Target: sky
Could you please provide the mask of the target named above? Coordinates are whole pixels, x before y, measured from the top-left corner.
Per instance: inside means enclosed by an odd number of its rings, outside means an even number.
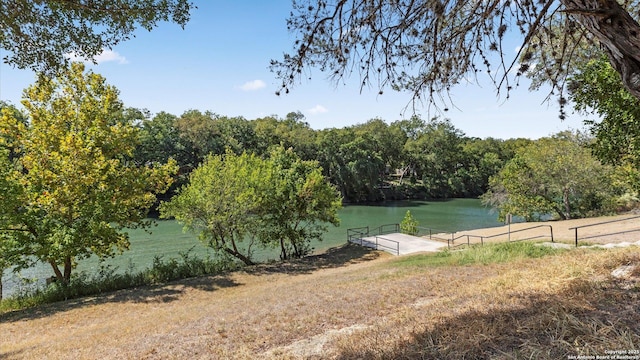
[[[351,78],[346,85],[337,85],[329,81],[324,73],[311,68],[311,80],[305,80],[295,86],[289,94],[276,96],[280,83],[268,67],[271,59],[281,59],[283,54],[291,51],[295,39],[286,28],[286,19],[291,10],[291,0],[269,0],[217,1],[202,0],[194,2],[198,8],[193,10],[191,19],[184,29],[174,23],[163,23],[150,32],[140,28],[135,37],[96,57],[99,65],[88,65],[93,71],[102,75],[120,91],[120,97],[126,106],[147,109],[153,114],[163,111],[178,115],[190,109],[209,111],[228,117],[241,116],[249,120],[272,115],[284,118],[288,112],[300,111],[313,129],[338,128],[363,123],[375,117],[389,122],[411,117],[413,113],[410,107],[411,94],[388,90],[379,96],[377,88],[360,90],[358,77]],[[504,139],[521,137],[535,139],[569,129],[582,129],[583,115],[572,114],[562,122],[558,117],[558,108],[553,100],[549,103],[543,102],[549,91],[529,92],[526,85],[513,90],[508,101],[499,97],[491,86],[461,85],[451,91],[456,107],[442,114],[426,108],[416,108],[418,115],[427,120],[436,115],[450,119],[453,125],[468,136],[483,138],[491,137]],[[16,69],[1,63],[0,68],[0,99],[19,105],[23,89],[36,81],[33,71]]]

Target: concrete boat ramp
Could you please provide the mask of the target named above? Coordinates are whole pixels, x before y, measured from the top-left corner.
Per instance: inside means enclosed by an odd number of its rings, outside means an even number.
[[[403,255],[421,252],[436,252],[448,246],[446,242],[437,241],[415,236],[399,233],[390,233],[382,235],[358,237],[349,237],[350,242],[378,250],[386,251],[394,255]]]

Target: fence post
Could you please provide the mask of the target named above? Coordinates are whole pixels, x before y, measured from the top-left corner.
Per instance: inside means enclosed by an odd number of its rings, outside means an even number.
[[[575,230],[575,244],[577,248],[578,246],[578,229],[577,227],[573,230]]]
[[[554,240],[553,231],[553,227],[550,225],[549,224],[551,236],[551,241],[553,244]]]

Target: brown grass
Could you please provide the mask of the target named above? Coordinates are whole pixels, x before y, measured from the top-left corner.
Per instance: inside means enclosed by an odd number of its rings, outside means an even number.
[[[384,253],[370,252],[350,245],[313,259],[285,264],[263,265],[233,274],[187,280],[164,286],[117,292],[108,296],[55,304],[36,309],[0,315],[0,359],[161,359],[176,358],[227,359],[388,359],[482,358],[511,359],[523,358],[565,359],[570,355],[604,355],[607,350],[631,350],[640,347],[640,310],[638,278],[640,274],[640,253],[637,247],[607,250],[572,250],[558,255],[501,264],[448,267],[434,267],[400,264],[399,259]],[[612,277],[611,272],[622,265],[637,265],[621,279]]]

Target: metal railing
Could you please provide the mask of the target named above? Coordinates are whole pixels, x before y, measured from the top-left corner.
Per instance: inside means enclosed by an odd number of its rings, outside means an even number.
[[[489,239],[503,236],[507,236],[510,242],[531,240],[549,237],[552,243],[554,242],[553,227],[550,225],[539,225],[487,236],[483,236],[470,234],[465,234],[455,237],[456,233],[424,227],[417,227],[418,232],[415,236],[427,237],[431,240],[442,241],[447,243],[448,248],[453,248],[465,245],[469,246],[476,244],[484,245],[485,241]],[[363,227],[347,229],[347,241],[379,250],[381,248],[394,251],[399,255],[399,242],[381,236],[389,233],[400,232],[400,228],[399,224],[386,224],[373,229],[373,231],[368,227]],[[531,236],[525,238],[511,239],[512,234],[533,230],[539,228],[549,228],[548,233]],[[457,242],[455,241],[466,238],[466,242]],[[373,240],[365,240],[364,237],[373,237]],[[479,242],[472,242],[472,239],[479,239]],[[387,244],[392,242],[392,246]]]
[[[427,235],[430,240],[447,241],[451,241],[454,237],[455,233],[452,233],[447,231],[424,227],[417,226],[416,228],[418,231],[417,236],[426,237]]]
[[[602,225],[626,221],[634,219],[640,218],[640,216],[635,216],[622,219],[607,221],[602,222],[598,223],[579,226],[569,228],[569,230],[574,230],[575,244],[577,248],[579,239],[578,234],[578,230],[584,228]],[[640,231],[640,227],[636,229],[627,230],[609,233],[599,234],[589,236],[585,236],[580,239],[582,240],[617,235],[634,232]]]
[[[386,249],[391,251],[395,251],[396,255],[400,255],[399,252],[399,242],[394,240],[389,239],[381,236],[375,236],[375,248],[376,250],[380,250],[380,248]],[[384,245],[384,243],[381,243],[381,240],[387,242],[392,243],[391,247],[388,245]],[[394,247],[393,245],[394,243],[395,245]]]
[[[369,235],[369,228],[368,226],[366,227],[353,228],[347,229],[347,241],[350,242],[355,242],[352,240],[360,240],[364,237],[370,236]]]
[[[373,229],[373,231],[368,227],[351,228],[347,230],[347,241],[353,243],[359,244],[359,245],[373,248],[377,250],[384,249],[393,251],[399,256],[399,243],[400,242],[380,236],[383,235],[400,231],[399,224],[385,224]],[[366,237],[370,237],[373,236],[374,241],[365,239]],[[393,243],[390,245],[387,243]]]
[[[479,244],[484,245],[485,240],[497,237],[505,236],[505,235],[509,237],[508,241],[510,242],[531,240],[549,237],[552,243],[554,240],[553,229],[551,225],[539,225],[530,227],[501,233],[487,236],[482,236],[470,234],[465,234],[455,237],[455,233],[436,233],[450,235],[445,238],[434,236],[429,233],[429,239],[436,240],[447,241],[448,247],[453,248],[464,245],[465,243],[456,244],[456,240],[466,238],[466,245],[471,246],[472,242],[471,241],[472,238],[479,239]],[[524,238],[520,238],[513,240],[511,239],[511,235],[517,233],[532,230],[538,228],[549,228],[549,235],[545,234],[537,235]],[[477,242],[473,243],[477,245]]]
[[[377,235],[383,235],[387,234],[400,232],[400,225],[397,223],[393,224],[388,224],[382,225],[375,229]]]

